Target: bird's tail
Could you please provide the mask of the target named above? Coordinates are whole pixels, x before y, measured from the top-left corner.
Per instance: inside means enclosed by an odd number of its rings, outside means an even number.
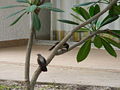
[[[46,67],[41,67],[41,71],[46,72],[47,72],[47,67],[45,66]]]
[[[50,52],[53,48],[54,50],[54,47],[60,42],[56,42],[55,45],[53,45],[49,50]]]
[[[50,51],[56,46],[52,46],[49,50]]]

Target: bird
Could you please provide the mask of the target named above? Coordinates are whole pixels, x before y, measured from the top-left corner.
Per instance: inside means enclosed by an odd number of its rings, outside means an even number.
[[[66,49],[67,51],[69,48],[69,44],[68,43],[64,43],[60,48],[62,50]],[[55,45],[54,45],[48,50],[50,51],[54,49],[55,47],[59,42],[56,42]]]
[[[38,58],[37,57],[37,61],[41,69],[41,71],[46,72],[47,72],[47,66],[46,68],[47,65],[46,60],[41,54],[37,54]]]

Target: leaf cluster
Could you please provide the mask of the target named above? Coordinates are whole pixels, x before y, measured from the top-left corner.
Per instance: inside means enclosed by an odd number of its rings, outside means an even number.
[[[82,61],[86,58],[87,58],[88,55],[91,49],[91,44],[93,43],[96,48],[99,48],[104,47],[107,52],[111,55],[115,57],[117,57],[117,55],[113,47],[113,46],[119,48],[120,50],[120,43],[116,42],[116,41],[111,39],[107,37],[103,37],[103,36],[99,34],[101,33],[94,35],[94,36],[85,42],[84,43],[79,50],[77,56],[77,60],[78,62]],[[59,20],[60,22],[69,24],[73,25],[77,25],[81,24],[78,22],[79,20],[80,22],[84,22],[97,14],[101,11],[101,9],[99,3],[109,4],[110,3],[109,0],[99,0],[95,2],[90,2],[74,5],[74,7],[72,9],[75,14],[71,13],[71,16],[72,14],[73,18],[76,18],[77,22],[71,20],[64,20],[66,19]],[[97,19],[93,21],[89,24],[83,27],[76,31],[79,32],[86,32],[93,33],[99,30],[106,25],[107,25],[117,20],[118,18],[119,20],[120,10],[120,6],[118,3],[112,6],[112,7],[107,14],[103,19],[102,21],[100,18],[97,18]],[[119,35],[120,35],[120,30],[110,30],[110,32],[113,32]],[[120,39],[120,37],[117,36],[112,34],[113,33],[103,32],[106,33]],[[87,11],[83,6],[89,6]]]

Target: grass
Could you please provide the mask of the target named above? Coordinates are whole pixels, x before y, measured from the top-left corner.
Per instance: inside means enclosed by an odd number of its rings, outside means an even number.
[[[110,87],[106,87],[102,86],[104,87],[100,86],[94,86],[80,85],[65,85],[53,83],[49,83],[51,84],[40,84],[42,85],[38,84],[35,86],[35,90],[75,90],[73,89],[78,90],[120,90],[120,88]],[[12,85],[7,84],[1,85],[0,83],[0,90],[26,90],[24,88],[24,84],[10,84]]]
[[[10,86],[4,85],[0,85],[0,90],[9,90],[14,89],[18,89],[22,88],[22,87],[14,85]]]
[[[19,89],[23,90],[23,87],[15,85],[10,86],[4,85],[0,85],[0,90],[13,90],[11,89],[15,90]],[[38,88],[38,90],[47,90],[51,89],[56,90],[56,86],[54,85],[45,85],[42,87]]]

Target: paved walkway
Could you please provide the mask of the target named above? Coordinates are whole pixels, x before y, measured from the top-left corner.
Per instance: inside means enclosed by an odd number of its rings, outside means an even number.
[[[117,51],[119,57],[115,59],[116,58],[112,57],[109,55],[103,50],[97,50],[93,49],[90,54],[88,58],[84,61],[80,63],[77,63],[75,59],[76,55],[77,52],[79,48],[75,48],[74,50],[65,54],[60,56],[56,56],[49,66],[48,67],[48,72],[46,73],[42,73],[39,78],[38,81],[41,82],[49,82],[64,83],[75,84],[90,85],[109,86],[116,87],[120,87],[120,51]],[[0,48],[0,79],[17,80],[24,80],[24,64],[25,52],[26,48],[25,46],[21,46],[22,47],[20,47]],[[37,59],[37,53],[42,53],[46,58],[50,53],[47,49],[51,46],[34,46],[33,48],[31,60],[31,75],[35,70],[38,65],[37,64],[36,57]]]

